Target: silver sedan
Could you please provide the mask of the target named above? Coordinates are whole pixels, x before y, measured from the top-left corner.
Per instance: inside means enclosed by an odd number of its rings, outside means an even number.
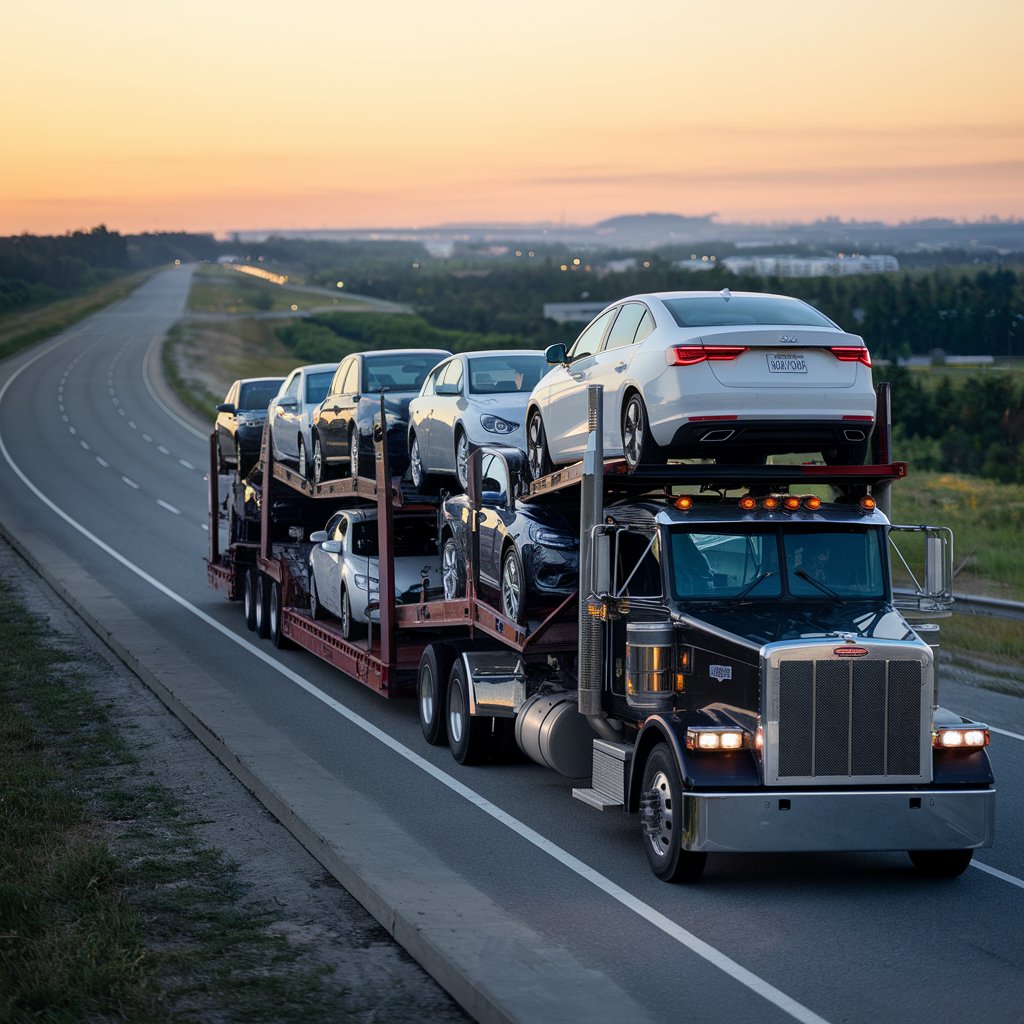
[[[623,456],[631,467],[683,457],[710,458],[728,462],[754,462],[770,454],[818,452],[830,463],[863,463],[876,413],[870,355],[861,337],[845,333],[823,314],[799,299],[769,294],[718,292],[666,292],[630,296],[611,305],[594,319],[570,347],[555,344],[545,351],[553,367],[530,395],[527,416],[527,451],[531,474],[535,479],[557,466],[582,459],[587,437],[587,386],[603,384],[604,445],[607,456]]]
[[[410,470],[414,485],[420,490],[438,475],[454,476],[464,491],[468,485],[468,456],[471,447],[498,444],[525,449],[525,412],[531,391],[549,367],[543,353],[532,350],[494,350],[485,352],[460,353],[441,363],[428,375],[418,395],[409,405],[409,436]]]
[[[299,473],[308,478],[312,476],[312,458],[311,427],[313,413],[326,396],[332,379],[339,363],[315,364],[296,368],[287,377],[278,394],[270,403],[268,417],[275,460],[285,460],[297,462]]]

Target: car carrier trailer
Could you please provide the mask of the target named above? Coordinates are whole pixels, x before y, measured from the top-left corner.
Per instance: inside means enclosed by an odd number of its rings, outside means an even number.
[[[538,621],[515,623],[479,598],[471,543],[463,599],[380,604],[380,628],[363,642],[346,641],[336,627],[311,618],[304,570],[309,523],[324,521],[338,503],[375,501],[380,535],[380,595],[393,595],[389,565],[394,514],[431,511],[431,503],[389,478],[385,445],[376,444],[376,479],[330,481],[315,487],[285,466],[273,464],[265,442],[258,539],[219,545],[218,514],[221,504],[211,448],[209,581],[245,603],[247,621],[279,644],[294,642],[386,695],[415,689],[424,738],[448,746],[460,763],[480,763],[516,747],[535,761],[579,783],[572,795],[595,809],[634,813],[652,871],[666,881],[696,880],[709,853],[904,850],[926,875],[955,876],[993,839],[995,787],[987,752],[989,729],[939,707],[932,625],[912,627],[908,618],[949,614],[953,542],[946,529],[893,527],[882,511],[890,486],[906,474],[906,464],[890,462],[886,389],[881,389],[874,466],[646,465],[631,473],[603,459],[600,394],[590,392],[590,435],[585,462],[527,484],[515,452],[499,450],[518,494],[489,495],[489,501],[580,501],[581,543],[578,593]],[[890,543],[900,530],[919,535],[927,572],[909,604],[893,602]],[[478,451],[470,460],[471,520],[482,510]]]

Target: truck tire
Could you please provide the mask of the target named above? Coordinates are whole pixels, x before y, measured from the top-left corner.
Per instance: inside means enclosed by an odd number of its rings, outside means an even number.
[[[908,851],[909,856],[915,868],[925,877],[937,879],[950,879],[960,876],[970,864],[973,856],[973,850],[940,850]]]
[[[258,637],[265,640],[269,635],[269,622],[268,591],[267,580],[263,575],[253,570],[253,574],[255,578],[255,601],[254,605],[255,631]]]
[[[417,693],[419,720],[424,737],[429,744],[442,747],[448,740],[446,716],[448,680],[456,657],[456,651],[453,645],[446,643],[430,643],[424,650],[420,661],[417,684]]]
[[[258,575],[255,569],[250,569],[245,572],[243,583],[243,608],[246,627],[251,631],[256,630],[256,593],[258,582]]]
[[[644,846],[651,869],[657,877],[667,882],[696,882],[700,877],[706,864],[707,854],[683,850],[682,835],[684,827],[683,790],[675,759],[667,744],[659,742],[651,751],[644,770],[641,798],[641,823]]]
[[[469,713],[468,683],[461,660],[455,660],[449,678],[447,701],[447,722],[448,744],[453,756],[458,763],[465,765],[481,764],[488,755],[492,724],[491,717],[471,717]]]
[[[279,649],[287,649],[292,646],[291,642],[283,633],[283,598],[281,585],[276,581],[271,581],[269,592],[269,620],[268,629],[270,638],[275,647]]]

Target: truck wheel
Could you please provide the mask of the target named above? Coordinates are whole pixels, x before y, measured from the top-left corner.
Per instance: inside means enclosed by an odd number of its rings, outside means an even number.
[[[255,631],[260,638],[265,639],[269,636],[269,623],[268,590],[267,581],[262,574],[254,571],[255,580],[255,603],[254,607],[255,617]]]
[[[246,628],[251,631],[256,630],[256,592],[258,584],[257,572],[253,569],[249,569],[245,574],[243,584],[243,606]]]
[[[420,660],[417,688],[419,719],[424,737],[430,745],[441,746],[447,742],[446,710],[447,704],[447,684],[456,655],[455,647],[446,643],[432,643],[427,645]]]
[[[916,869],[925,877],[939,879],[950,879],[960,876],[970,864],[973,856],[973,850],[939,850],[909,851],[909,856]]]
[[[640,466],[660,462],[662,455],[650,431],[648,415],[642,397],[637,393],[633,393],[627,401],[623,411],[621,434],[624,457],[629,469],[634,470]]]
[[[651,752],[644,770],[641,799],[641,822],[644,846],[652,872],[665,882],[692,882],[698,880],[705,867],[707,854],[683,850],[682,835],[684,826],[683,791],[675,760],[666,743],[659,743]]]
[[[480,764],[487,756],[492,723],[490,717],[471,717],[469,713],[468,685],[461,660],[455,660],[449,678],[447,708],[447,721],[448,743],[453,756],[458,763],[467,765]]]
[[[282,629],[283,610],[282,589],[280,584],[276,581],[271,581],[269,592],[269,633],[272,643],[279,649],[287,649],[292,646],[291,642],[284,634]]]
[[[522,564],[519,556],[514,548],[510,548],[502,560],[500,584],[500,607],[503,614],[520,625],[525,625],[526,587]]]
[[[442,581],[445,599],[451,600],[464,597],[466,592],[465,564],[454,537],[448,536],[445,541],[442,550]]]

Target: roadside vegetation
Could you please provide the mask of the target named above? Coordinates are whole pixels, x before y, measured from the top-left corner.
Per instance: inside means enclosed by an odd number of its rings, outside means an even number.
[[[138,763],[113,723],[110,711],[91,696],[88,674],[104,671],[26,612],[4,584],[0,589],[0,758],[0,1022],[118,1021],[157,1024],[162,1021],[230,1022],[349,1020],[355,1010],[326,967],[275,929],[274,907],[252,899],[238,879],[236,866],[196,837],[197,818]]]

